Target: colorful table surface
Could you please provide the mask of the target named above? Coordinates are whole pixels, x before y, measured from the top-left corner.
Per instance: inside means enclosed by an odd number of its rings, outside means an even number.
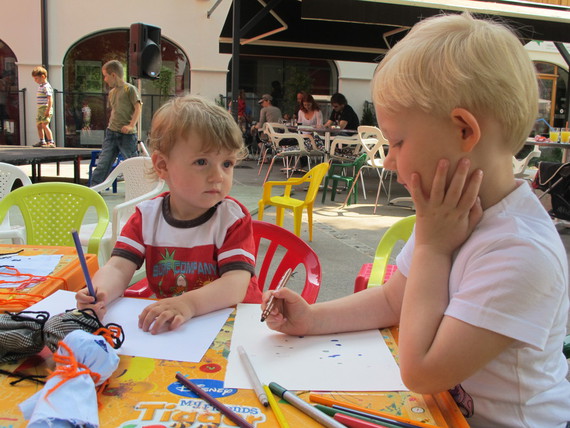
[[[85,286],[85,280],[77,254],[75,247],[48,246],[18,245],[12,244],[0,244],[0,256],[22,250],[24,250],[17,254],[25,256],[44,255],[62,255],[61,260],[52,273],[50,277],[34,286],[19,290],[15,288],[0,288],[0,313],[7,311],[16,312],[24,310],[28,307],[51,294],[60,289],[72,291],[77,291]],[[91,275],[95,273],[98,268],[98,263],[97,256],[92,254],[85,254],[86,262]]]
[[[259,403],[253,391],[224,388],[224,379],[235,315],[234,311],[199,364],[135,357],[121,356],[120,365],[110,379],[110,383],[100,397],[101,405],[99,413],[101,427],[134,428],[210,428],[235,426],[228,419],[176,381],[175,374],[180,372],[199,384],[204,385],[209,393],[241,415],[255,427],[263,428],[279,426],[273,412]],[[406,392],[335,392],[322,394],[326,396],[368,408],[403,416],[410,419],[449,428],[469,427],[448,393],[429,396]],[[5,375],[0,375],[0,394],[2,401],[0,416],[0,427],[18,428],[27,426],[17,405],[43,387],[30,381],[23,381],[14,386],[9,385],[14,379]],[[44,376],[53,365],[49,352],[45,352],[21,362],[2,366],[3,370]],[[317,427],[322,426],[284,401],[278,400],[279,404],[291,428],[302,427]],[[395,335],[398,331],[385,329],[381,332],[393,353],[397,354]],[[297,391],[299,396],[309,402],[309,391]]]

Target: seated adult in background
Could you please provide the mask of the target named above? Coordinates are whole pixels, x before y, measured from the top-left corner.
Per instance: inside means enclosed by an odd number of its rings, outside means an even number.
[[[316,128],[323,128],[323,117],[319,106],[314,99],[312,95],[304,93],[301,100],[301,107],[298,112],[298,125],[315,127]],[[323,143],[319,138],[315,139],[311,132],[302,132],[305,138],[309,138],[312,147],[308,147],[309,149],[322,147]]]
[[[322,113],[319,106],[314,99],[312,95],[305,93],[302,97],[300,110],[298,112],[298,124],[306,126],[318,127],[319,128],[323,126],[323,118]]]
[[[281,110],[277,107],[272,105],[272,96],[268,94],[263,94],[261,98],[258,102],[261,106],[260,115],[259,121],[252,127],[252,133],[262,130],[263,126],[266,122],[273,123],[278,123],[282,116]]]
[[[261,98],[258,102],[261,106],[260,115],[259,121],[251,128],[251,134],[256,138],[258,143],[261,149],[259,134],[263,128],[263,126],[266,122],[273,123],[278,123],[282,117],[281,110],[277,107],[272,105],[272,96],[269,94],[263,94]]]
[[[359,120],[356,113],[348,103],[346,97],[342,94],[336,93],[331,96],[331,106],[333,110],[328,121],[325,123],[325,127],[338,126],[342,129],[356,130],[359,125]]]

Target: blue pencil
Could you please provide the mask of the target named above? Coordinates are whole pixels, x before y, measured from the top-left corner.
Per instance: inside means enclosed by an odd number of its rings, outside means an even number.
[[[78,234],[77,230],[72,230],[72,235],[78,255],[82,269],[86,282],[87,287],[90,295],[95,298],[96,303],[96,295],[91,279],[88,269],[86,261],[82,248]]]

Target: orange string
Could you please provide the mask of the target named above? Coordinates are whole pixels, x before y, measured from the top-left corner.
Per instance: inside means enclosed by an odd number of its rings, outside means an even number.
[[[12,272],[0,272],[0,275],[5,276],[15,276],[13,277],[21,276],[29,278],[23,281],[21,280],[16,280],[12,281],[6,280],[0,280],[0,284],[22,284],[15,288],[18,290],[24,289],[31,285],[34,285],[40,282],[42,282],[48,279],[56,279],[64,281],[64,289],[68,289],[67,282],[65,278],[52,276],[48,275],[44,276],[35,275],[27,273],[21,273],[18,269],[11,266],[4,265],[3,267],[7,269]]]
[[[16,306],[19,307],[27,307],[41,300],[46,297],[42,295],[29,293],[12,291],[4,291],[0,290],[0,296],[7,295],[8,297],[4,298],[0,297],[0,307]]]
[[[49,390],[45,396],[46,400],[49,395],[66,382],[73,378],[86,374],[92,378],[95,384],[97,384],[101,378],[100,374],[93,372],[85,365],[77,361],[71,349],[62,341],[60,341],[59,346],[67,351],[68,355],[63,355],[57,351],[54,355],[54,360],[58,365],[56,370],[51,372],[48,378],[49,379],[55,376],[60,376],[62,379],[53,387]]]
[[[92,334],[102,336],[108,342],[111,347],[115,348],[115,343],[113,339],[120,339],[122,331],[120,327],[115,325],[111,325],[106,327],[101,327]]]

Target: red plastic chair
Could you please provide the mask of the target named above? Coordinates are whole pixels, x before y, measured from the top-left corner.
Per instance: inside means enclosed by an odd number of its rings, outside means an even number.
[[[294,270],[300,265],[304,265],[306,274],[305,283],[301,296],[310,304],[316,303],[322,279],[322,269],[317,255],[307,243],[291,232],[279,226],[264,221],[252,220],[254,240],[256,248],[256,257],[258,272],[258,283],[261,290],[271,290],[276,288],[281,278],[289,267]],[[266,284],[269,270],[274,260],[275,253],[281,246],[286,252],[277,266],[267,288]],[[259,264],[258,254],[261,238],[270,241],[262,262]]]
[[[317,255],[311,247],[300,238],[291,232],[279,226],[259,220],[252,220],[253,234],[255,245],[255,256],[258,263],[258,284],[261,291],[275,289],[286,270],[290,268],[294,271],[300,264],[304,265],[305,271],[305,283],[301,295],[308,303],[313,304],[317,299],[322,279],[322,269]],[[124,297],[149,297],[153,294],[145,278],[128,288],[124,293]],[[267,249],[264,255],[263,260],[260,265],[258,256],[261,239],[269,241]],[[282,259],[277,263],[275,256],[278,249],[280,254],[285,250]],[[275,269],[267,287],[269,269]],[[277,265],[272,267],[274,259]]]

